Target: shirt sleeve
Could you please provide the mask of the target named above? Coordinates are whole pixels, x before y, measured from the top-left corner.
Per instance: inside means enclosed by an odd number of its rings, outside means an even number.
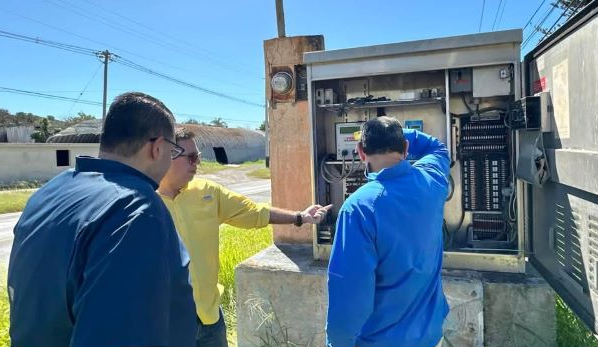
[[[91,230],[76,246],[80,248],[71,267],[77,275],[73,299],[72,312],[74,320],[74,329],[70,347],[112,346],[167,346],[169,339],[169,325],[171,292],[169,241],[168,230],[163,228],[166,224],[142,212],[134,212],[128,215],[123,212],[118,214],[123,218],[114,217],[104,221],[96,230]]]
[[[444,185],[448,185],[448,177],[450,169],[450,162],[448,150],[444,144],[436,138],[427,134],[411,129],[403,129],[404,135],[409,142],[409,146],[408,151],[415,156],[421,158],[413,165],[424,168],[429,173],[437,180]]]
[[[218,210],[219,220],[223,223],[237,227],[247,229],[264,227],[268,225],[270,220],[270,206],[267,204],[257,203],[242,195],[229,190],[222,186],[218,185],[219,206]]]
[[[357,336],[373,311],[377,262],[377,255],[372,228],[366,225],[368,219],[358,210],[349,211],[342,209],[338,218],[336,232],[328,269],[329,308],[326,329],[328,346],[335,347],[354,347]]]

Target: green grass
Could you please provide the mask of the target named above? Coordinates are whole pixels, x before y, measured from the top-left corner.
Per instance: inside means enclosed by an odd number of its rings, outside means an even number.
[[[44,182],[36,180],[28,181],[24,180],[26,181],[17,181],[13,183],[5,185],[0,185],[0,191],[9,190],[30,189],[38,188],[42,186]]]
[[[257,178],[266,179],[270,179],[271,177],[269,168],[258,168],[260,169],[253,170],[247,173],[248,176]]]
[[[227,168],[226,166],[219,163],[215,161],[208,161],[202,160],[200,164],[199,166],[198,164],[198,173],[201,174],[210,174],[218,172]]]
[[[268,246],[272,243],[272,231],[270,227],[261,229],[244,230],[224,225],[220,229],[220,259],[221,267],[218,281],[225,286],[225,292],[222,300],[222,304],[228,329],[229,346],[236,347],[236,308],[234,278],[234,269],[239,263]],[[556,300],[557,330],[558,347],[598,347],[598,342],[587,329],[557,295]],[[4,269],[0,276],[0,347],[10,347],[9,336],[9,307],[6,288],[6,273]]]
[[[4,266],[0,266],[1,267],[0,280],[0,329],[0,347],[10,347],[9,328],[9,304],[7,292],[6,287],[6,275],[7,271]]]
[[[272,231],[271,227],[249,230],[240,229],[226,225],[222,225],[220,231],[220,265],[219,282],[226,288],[222,300],[222,306],[224,311],[227,327],[229,346],[236,346],[236,308],[234,278],[234,269],[238,264],[256,253],[272,244]]]
[[[234,269],[236,265],[263,249],[272,244],[272,229],[269,227],[260,229],[246,230],[236,228],[225,225],[221,227],[220,236],[220,261],[221,267],[219,277],[219,281],[225,288],[225,292],[222,300],[222,304],[225,314],[228,331],[229,343],[231,347],[236,346],[236,309],[234,279]],[[4,270],[0,276],[0,347],[10,347],[8,331],[9,325],[9,307],[6,288],[6,271]]]
[[[0,214],[7,213],[15,212],[19,212],[23,210],[27,201],[34,191],[14,191],[12,192],[8,191],[6,192],[0,192]]]
[[[218,172],[226,169],[245,168],[254,166],[258,166],[265,167],[265,160],[261,159],[263,160],[251,161],[245,162],[237,165],[233,165],[229,166],[220,164],[216,161],[212,161],[202,160],[198,168],[198,174],[210,174]]]
[[[259,159],[261,160],[252,161],[248,161],[241,164],[239,164],[243,167],[252,166],[260,166],[265,167],[265,159]]]
[[[556,296],[557,333],[557,339],[559,347],[598,347],[598,341],[585,326],[562,300],[559,296]]]
[[[220,232],[220,267],[219,282],[226,288],[222,300],[222,304],[225,314],[228,331],[229,342],[231,346],[236,346],[236,308],[234,278],[234,269],[239,263],[268,246],[272,244],[272,231],[270,227],[261,229],[245,230],[223,225]],[[598,347],[598,341],[572,312],[566,304],[557,295],[556,300],[557,330],[557,338],[559,347]],[[0,276],[0,347],[10,347],[8,334],[9,320],[9,306],[5,287],[6,279],[5,270]],[[0,192],[0,213],[17,212],[23,209],[27,200],[34,191],[19,191],[17,192]]]

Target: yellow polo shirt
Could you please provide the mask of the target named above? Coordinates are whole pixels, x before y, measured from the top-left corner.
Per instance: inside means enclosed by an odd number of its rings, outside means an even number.
[[[197,313],[203,324],[213,324],[218,321],[220,300],[224,287],[218,283],[219,261],[219,227],[222,223],[246,229],[264,227],[269,224],[270,208],[268,204],[255,203],[246,197],[231,191],[214,182],[201,179],[194,179],[173,199],[159,194],[170,212],[177,230],[187,248],[191,260],[189,268]]]

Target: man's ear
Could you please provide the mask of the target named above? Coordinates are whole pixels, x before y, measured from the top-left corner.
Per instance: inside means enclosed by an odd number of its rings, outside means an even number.
[[[404,156],[403,160],[405,160],[406,159],[408,155],[409,145],[409,141],[407,140],[405,140],[405,149],[403,154]]]
[[[152,160],[156,160],[160,158],[160,156],[162,149],[161,145],[164,141],[164,138],[161,136],[154,141],[148,142],[149,146],[148,153],[150,157]]]
[[[363,147],[361,142],[358,142],[357,146],[357,150],[359,157],[362,162],[365,162],[365,154],[363,150]]]

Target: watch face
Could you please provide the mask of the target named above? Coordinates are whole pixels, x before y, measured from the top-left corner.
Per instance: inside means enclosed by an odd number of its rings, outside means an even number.
[[[271,82],[271,86],[274,92],[281,94],[285,94],[291,91],[293,82],[293,78],[289,73],[283,72],[278,72],[272,77]]]

